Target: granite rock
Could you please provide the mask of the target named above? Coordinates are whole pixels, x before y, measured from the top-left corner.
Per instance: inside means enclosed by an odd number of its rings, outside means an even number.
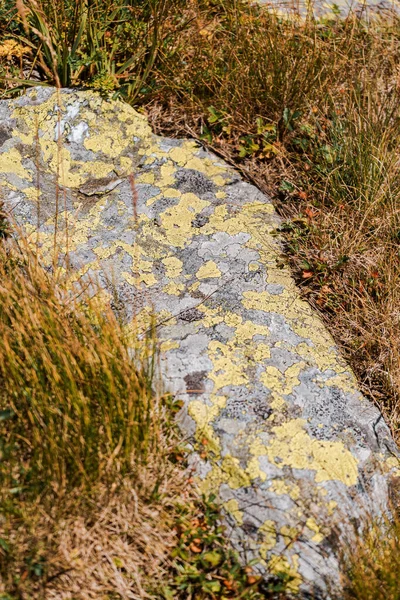
[[[279,221],[269,198],[243,180],[220,159],[193,141],[166,139],[153,135],[145,118],[120,101],[109,102],[93,92],[35,88],[19,99],[0,101],[0,190],[11,218],[40,249],[45,264],[53,265],[56,250],[58,269],[65,272],[71,284],[87,276],[100,282],[104,296],[125,319],[127,330],[145,332],[155,314],[165,387],[185,401],[179,424],[194,443],[191,460],[202,492],[217,494],[231,540],[245,561],[255,559],[258,571],[266,575],[284,571],[292,576],[291,589],[318,598],[339,586],[338,544],[352,536],[366,514],[378,515],[387,510],[392,478],[399,474],[397,449],[379,410],[360,394],[355,378],[320,319],[300,296],[289,270],[282,262]]]

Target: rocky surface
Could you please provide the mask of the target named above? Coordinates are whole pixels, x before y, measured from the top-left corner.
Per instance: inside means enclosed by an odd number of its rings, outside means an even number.
[[[71,283],[83,277],[97,278],[107,297],[132,330],[144,331],[155,311],[165,386],[186,402],[180,425],[196,441],[192,459],[202,492],[216,494],[221,501],[232,542],[246,560],[257,558],[260,572],[289,572],[293,591],[312,592],[316,597],[339,581],[336,539],[350,535],[365,512],[378,513],[386,508],[391,478],[398,473],[397,449],[379,412],[359,393],[353,373],[343,361],[320,319],[300,297],[288,269],[283,265],[277,231],[279,222],[269,199],[243,180],[221,160],[192,141],[165,139],[153,135],[144,117],[120,102],[108,102],[93,93],[36,88],[17,100],[0,102],[0,189],[10,214],[40,248],[46,263],[52,264],[57,251],[59,271],[66,270]]]
[[[327,19],[346,18],[350,13],[365,18],[370,18],[378,15],[387,17],[393,15],[399,15],[400,11],[400,4],[398,0],[338,0],[334,1],[330,0],[256,0],[257,3],[261,5],[284,14],[300,15],[302,18],[311,15],[318,19]]]

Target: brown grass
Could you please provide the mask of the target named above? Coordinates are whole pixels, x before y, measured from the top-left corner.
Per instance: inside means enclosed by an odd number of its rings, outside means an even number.
[[[0,591],[12,598],[145,598],[162,583],[169,564],[168,557],[178,538],[172,522],[180,513],[179,504],[188,500],[191,493],[185,472],[174,459],[178,442],[170,405],[155,393],[154,359],[156,350],[152,342],[142,340],[139,354],[133,356],[120,325],[107,307],[100,306],[79,289],[79,301],[44,271],[22,242],[22,251],[4,240],[0,248],[0,425],[2,461],[0,467]]]
[[[345,21],[295,23],[241,4],[223,3],[228,12],[218,9],[211,17],[205,3],[197,2],[197,18],[201,25],[186,32],[178,53],[179,61],[166,64],[158,74],[161,89],[145,100],[153,125],[160,134],[176,135],[189,134],[201,140],[241,171],[246,178],[271,195],[279,212],[285,219],[282,229],[286,241],[287,259],[304,296],[320,313],[357,375],[362,389],[381,409],[395,436],[399,439],[400,423],[400,231],[399,127],[400,121],[400,22],[395,18],[385,21],[377,19],[367,24],[351,16]],[[355,544],[343,559],[343,568],[346,600],[398,600],[400,543],[398,519],[391,521],[366,524]]]
[[[224,2],[210,12],[209,3],[199,1],[193,10],[196,24],[176,39],[175,61],[168,60],[157,73],[159,89],[150,97],[143,97],[155,130],[170,135],[191,135],[200,139],[238,168],[246,177],[272,196],[279,212],[289,222],[282,228],[287,240],[288,259],[303,293],[321,314],[358,376],[362,388],[382,409],[395,435],[399,429],[400,369],[399,309],[400,299],[398,251],[400,238],[398,165],[399,157],[398,129],[399,121],[400,23],[395,19],[385,22],[378,19],[367,25],[352,17],[344,21],[317,23],[288,21],[244,3]]]
[[[33,503],[18,503],[18,515],[8,516],[0,529],[1,539],[7,541],[7,561],[3,555],[0,583],[0,593],[8,593],[10,598],[58,598],[63,599],[78,598],[82,600],[102,598],[154,598],[162,587],[171,577],[171,562],[170,555],[178,540],[177,532],[172,525],[176,515],[175,501],[183,499],[182,490],[184,483],[181,470],[172,470],[163,481],[164,489],[158,498],[151,500],[136,491],[138,482],[127,479],[119,485],[118,489],[111,492],[105,488],[93,489],[90,499],[68,496],[51,505],[40,497]],[[142,475],[147,486],[155,478],[149,467]]]
[[[397,517],[393,522],[386,521],[379,523],[375,522],[366,524],[366,529],[361,540],[350,549],[351,555],[348,553],[345,559],[348,569],[343,579],[344,589],[344,600],[397,600],[399,596],[399,586],[398,575],[400,571],[400,550],[399,546],[400,534],[400,522]]]
[[[286,241],[287,257],[304,296],[320,312],[356,373],[362,388],[380,407],[397,437],[400,423],[399,253],[400,235],[399,124],[400,24],[397,19],[362,22],[351,16],[344,21],[294,22],[260,10],[241,0],[191,0],[163,31],[162,42],[157,48],[157,61],[146,62],[150,69],[129,66],[126,80],[117,81],[105,55],[95,69],[108,76],[96,79],[91,70],[81,70],[87,81],[106,91],[112,89],[129,98],[137,98],[137,86],[129,92],[129,77],[136,72],[143,74],[139,99],[146,106],[157,133],[193,135],[221,154],[250,180],[272,196],[285,222],[282,228]],[[115,571],[114,587],[126,577],[124,568],[115,564],[112,547],[96,538],[99,530],[93,524],[101,523],[105,531],[120,531],[119,508],[108,513],[102,485],[93,489],[93,510],[87,522],[67,504],[66,528],[54,528],[54,575],[51,584],[56,590],[68,589],[73,572],[57,575],[76,553],[87,558],[87,567],[80,571],[84,583],[87,572],[96,573],[95,562],[104,557],[104,577],[95,575],[103,593]],[[385,539],[378,539],[373,524],[370,534],[363,533],[347,567],[347,598],[398,600],[399,527],[389,522]],[[171,587],[176,596],[192,593],[192,583],[207,598],[203,566],[194,561],[187,570],[180,565],[178,570],[188,588]],[[26,47],[6,47],[2,53],[15,52],[4,73],[14,75],[32,60]],[[129,518],[135,523],[136,514],[151,522],[146,501]],[[114,548],[118,563],[122,543],[128,553],[129,539],[123,536]],[[23,587],[28,577],[25,558],[18,567]],[[141,547],[152,540],[143,530],[138,537]],[[140,585],[133,575],[132,593],[141,594]],[[127,497],[124,476],[120,480],[122,499]],[[163,512],[164,500],[158,500],[153,510]],[[170,531],[165,538],[166,549],[171,542]],[[162,565],[161,551],[153,560]],[[94,526],[93,543],[87,533]],[[107,36],[100,42],[107,48]],[[39,75],[46,80],[46,68]],[[49,519],[35,513],[35,519]],[[137,473],[147,473],[143,465]],[[107,510],[103,521],[100,510]]]

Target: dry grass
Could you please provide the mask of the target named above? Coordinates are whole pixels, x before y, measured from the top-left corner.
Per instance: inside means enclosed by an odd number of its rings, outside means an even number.
[[[178,518],[179,504],[190,498],[186,474],[173,458],[177,450],[177,439],[170,406],[154,393],[154,340],[141,340],[140,355],[132,356],[121,327],[109,309],[97,306],[93,299],[79,293],[79,302],[39,266],[27,249],[20,250],[7,241],[0,246],[0,425],[2,461],[0,467],[0,591],[9,598],[145,598],[161,584],[169,563],[167,559],[178,539],[171,520]]]
[[[398,132],[399,120],[400,22],[376,20],[367,25],[352,17],[344,21],[316,23],[312,21],[296,23],[239,2],[211,3],[199,0],[191,5],[195,24],[174,41],[179,51],[157,71],[158,88],[152,95],[143,97],[156,131],[172,135],[191,134],[210,146],[238,168],[246,177],[272,196],[279,211],[288,222],[283,228],[287,240],[288,258],[303,293],[322,315],[354,369],[365,393],[378,403],[396,436],[400,422],[399,255],[400,225],[399,218],[400,194],[398,170],[399,153]]]
[[[123,95],[138,99],[146,106],[157,132],[198,137],[237,167],[249,179],[273,196],[276,206],[286,221],[282,229],[286,239],[287,256],[304,296],[319,310],[358,376],[362,388],[380,407],[397,437],[400,425],[400,318],[400,246],[399,126],[400,122],[400,24],[396,19],[363,23],[351,16],[344,21],[297,23],[260,10],[241,0],[191,0],[167,25],[157,49],[157,60],[146,62],[150,69],[127,70],[127,86],[132,72],[141,74],[141,90],[120,87]],[[385,541],[366,534],[353,552],[346,593],[348,598],[398,600],[399,536],[397,524],[390,524]],[[2,68],[15,76],[33,61],[22,45]],[[194,581],[200,581],[199,588],[205,595],[203,566],[196,562],[179,591],[172,585],[175,596],[184,595]],[[85,532],[88,527],[69,510],[68,548],[74,548],[73,531]],[[108,76],[94,84],[105,90],[120,88],[109,66]],[[64,569],[65,547],[55,541],[56,568]],[[42,67],[41,78],[54,81],[54,60],[49,56],[50,74]],[[69,572],[51,581],[61,586],[72,576]],[[110,574],[116,565],[119,578],[124,569],[105,559]],[[77,545],[86,557],[87,547],[81,539]],[[98,558],[96,546],[90,546],[94,563]],[[92,84],[90,68],[81,72]],[[93,497],[105,498],[100,485]],[[105,519],[104,528],[121,526]],[[101,511],[94,511],[93,523],[99,522]],[[104,49],[107,55],[108,37],[104,37]],[[65,488],[65,476],[56,484]],[[167,534],[166,548],[172,539]]]
[[[154,126],[158,132],[170,135],[190,134],[217,151],[249,179],[273,197],[276,207],[285,220],[282,230],[286,240],[287,257],[303,295],[320,313],[357,375],[362,389],[381,409],[396,438],[400,435],[400,186],[399,170],[400,146],[398,131],[400,123],[400,23],[397,19],[364,23],[352,17],[344,21],[294,23],[237,3],[223,3],[226,10],[218,10],[210,17],[206,3],[197,3],[197,26],[186,32],[181,42],[178,62],[165,64],[158,74],[160,87],[146,103]],[[399,600],[400,532],[397,518],[385,525],[370,523],[344,558],[343,567],[346,600]]]
[[[103,598],[123,599],[128,598],[154,598],[171,577],[171,565],[170,554],[178,542],[177,532],[172,525],[176,515],[176,503],[178,498],[182,501],[183,473],[172,469],[164,479],[164,487],[159,496],[151,501],[137,492],[137,480],[127,479],[111,492],[105,488],[92,489],[90,499],[69,495],[50,503],[41,497],[34,502],[14,502],[13,507],[18,509],[17,514],[7,516],[0,529],[2,544],[1,568],[0,593],[7,594],[7,598],[78,599],[83,600]],[[155,478],[149,467],[141,476],[146,477],[145,485]]]
[[[399,594],[400,551],[399,547],[400,533],[400,523],[397,517],[394,523],[390,522],[369,524],[361,542],[351,549],[351,557],[347,556],[348,570],[344,579],[344,600],[398,600]]]
[[[133,357],[123,331],[108,306],[101,310],[87,294],[84,303],[78,289],[79,305],[73,293],[54,286],[52,279],[26,251],[20,255],[3,248],[0,258],[0,363],[1,401],[10,411],[10,418],[3,417],[6,429],[4,441],[19,462],[26,462],[27,473],[20,477],[34,479],[36,488],[46,486],[61,494],[72,488],[85,488],[96,482],[135,472],[160,445],[163,407],[152,391],[155,363],[155,341],[150,337],[142,339],[139,355]]]

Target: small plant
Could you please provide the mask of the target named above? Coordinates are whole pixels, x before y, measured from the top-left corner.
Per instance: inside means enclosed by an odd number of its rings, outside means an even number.
[[[131,101],[135,99],[148,79],[150,73],[155,64],[160,49],[166,45],[171,27],[178,27],[182,25],[178,10],[181,0],[146,0],[142,2],[122,0],[58,0],[54,2],[47,0],[16,0],[18,15],[10,11],[14,32],[11,39],[30,51],[29,75],[21,70],[19,78],[12,72],[5,73],[5,86],[19,90],[18,86],[37,85],[38,81],[59,87],[88,86],[107,93],[115,91]]]
[[[169,585],[162,588],[161,593],[165,600],[193,598],[197,600],[240,598],[245,600],[284,599],[286,589],[291,580],[283,575],[275,577],[268,583],[253,570],[251,565],[244,567],[240,564],[237,554],[228,546],[224,533],[224,529],[219,525],[220,511],[215,502],[215,497],[211,496],[194,502],[189,506],[182,507],[182,513],[176,525],[178,529],[178,543],[172,554],[173,578]]]
[[[344,584],[344,600],[398,600],[400,591],[398,575],[400,571],[400,524],[397,517],[391,523],[387,520],[385,524],[372,522],[366,523],[364,532],[356,544],[351,547],[344,558],[345,571]]]

